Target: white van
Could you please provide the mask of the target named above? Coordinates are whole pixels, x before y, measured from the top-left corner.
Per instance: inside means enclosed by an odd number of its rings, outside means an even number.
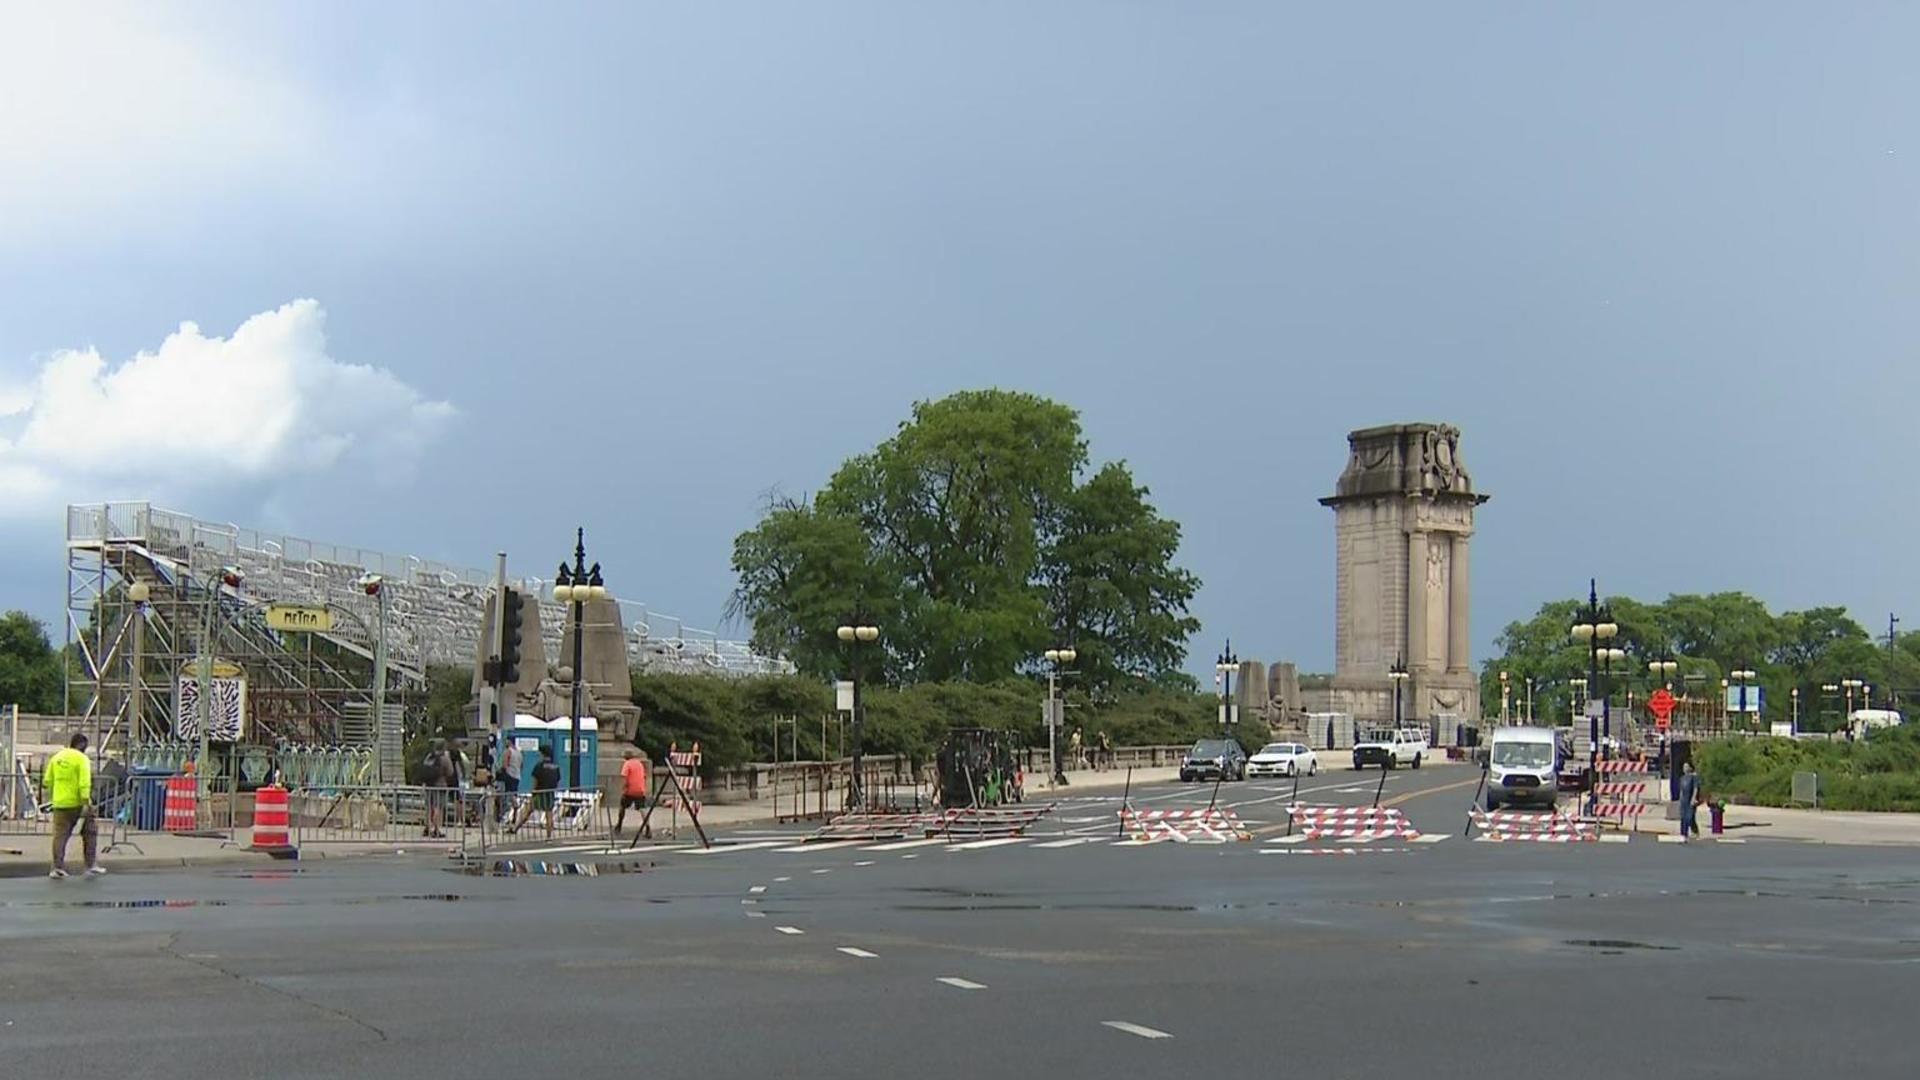
[[[1493,811],[1504,805],[1524,804],[1553,809],[1557,798],[1557,734],[1547,727],[1497,727],[1493,732],[1489,753],[1485,792],[1486,810]]]

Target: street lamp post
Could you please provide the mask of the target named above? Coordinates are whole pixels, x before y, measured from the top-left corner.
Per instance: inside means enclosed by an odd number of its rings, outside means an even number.
[[[127,587],[127,598],[134,604],[131,653],[132,673],[128,721],[128,743],[138,742],[143,738],[142,725],[142,712],[144,691],[143,670],[143,649],[144,627],[151,589],[144,581],[135,581]]]
[[[564,561],[559,565],[553,596],[557,602],[571,605],[573,643],[571,680],[571,744],[569,750],[569,788],[575,790],[581,789],[581,716],[584,706],[583,634],[584,606],[587,601],[604,599],[607,595],[599,563],[594,563],[589,569],[585,562],[584,531],[582,526],[577,532],[574,566],[570,569]]]
[[[1738,688],[1738,709],[1743,730],[1747,726],[1748,706],[1748,688],[1757,676],[1753,670],[1743,667],[1730,672],[1730,677]]]
[[[1232,650],[1229,638],[1224,649],[1217,658],[1216,665],[1217,680],[1222,684],[1220,721],[1222,726],[1222,737],[1226,737],[1230,726],[1234,721],[1235,708],[1232,702],[1232,680],[1239,663],[1238,659]]]
[[[1798,707],[1800,696],[1800,688],[1796,686],[1790,689],[1790,733],[1798,735]]]
[[[1064,665],[1072,664],[1077,656],[1076,650],[1070,647],[1047,649],[1043,655],[1050,665],[1049,672],[1047,718],[1049,753],[1052,782],[1057,785],[1066,783],[1058,753],[1058,731],[1063,719],[1058,690],[1058,678]]]
[[[1573,638],[1589,647],[1589,683],[1601,696],[1601,713],[1594,717],[1589,707],[1590,767],[1589,782],[1596,777],[1603,725],[1610,735],[1610,713],[1606,686],[1601,680],[1603,657],[1609,670],[1614,662],[1624,659],[1625,652],[1608,644],[1617,634],[1619,629],[1608,610],[1600,605],[1597,595],[1597,583],[1590,579],[1590,592],[1588,606],[1584,621],[1576,623],[1571,629]]]
[[[1402,717],[1402,687],[1410,677],[1410,673],[1405,666],[1401,657],[1397,655],[1388,673],[1393,688],[1393,721],[1396,732],[1400,726]]]
[[[387,595],[383,589],[384,579],[378,574],[366,574],[357,582],[367,595],[374,599],[376,612],[376,631],[374,645],[372,690],[373,726],[376,743],[380,748],[376,759],[382,763],[386,760],[384,710],[388,663],[387,644]],[[402,782],[406,778],[402,776],[381,779],[391,782]]]
[[[836,633],[838,639],[852,647],[852,679],[853,687],[851,776],[847,810],[860,811],[865,809],[863,775],[864,716],[863,712],[861,647],[875,642],[879,634],[879,628],[856,621],[851,624],[838,626]]]
[[[1503,670],[1498,674],[1501,688],[1501,721],[1503,726],[1510,724],[1510,675],[1508,671]]]

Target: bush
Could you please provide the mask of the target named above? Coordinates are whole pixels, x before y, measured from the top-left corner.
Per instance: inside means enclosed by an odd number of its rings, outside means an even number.
[[[643,674],[633,677],[634,702],[642,710],[637,741],[655,761],[674,742],[684,749],[700,741],[704,763],[716,768],[772,759],[775,717],[797,717],[799,756],[812,760],[822,756],[821,719],[834,712],[833,687],[798,675],[731,679],[700,675]],[[905,754],[917,762],[929,762],[947,729],[978,727],[1012,732],[1031,747],[1047,745],[1041,709],[1045,683],[1011,680],[992,684],[950,682],[862,688],[866,717],[866,747],[869,754]],[[1066,732],[1080,728],[1089,747],[1104,730],[1114,746],[1187,743],[1217,731],[1217,697],[1153,688],[1097,702],[1070,691]],[[794,729],[780,725],[780,757],[793,756]],[[841,742],[837,723],[828,724],[826,756],[837,756]],[[1255,750],[1265,731],[1239,733]]]
[[[1868,741],[1855,743],[1769,738],[1716,740],[1699,746],[1695,759],[1709,796],[1737,797],[1760,805],[1783,806],[1789,803],[1793,773],[1806,770],[1820,774],[1822,807],[1839,810],[1920,811],[1920,728],[1901,727],[1876,731]]]

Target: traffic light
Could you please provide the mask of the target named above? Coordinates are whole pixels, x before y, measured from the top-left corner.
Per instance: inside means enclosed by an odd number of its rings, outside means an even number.
[[[501,601],[501,620],[498,676],[500,685],[511,685],[519,682],[519,667],[523,637],[522,594],[517,590],[508,588],[503,591]]]

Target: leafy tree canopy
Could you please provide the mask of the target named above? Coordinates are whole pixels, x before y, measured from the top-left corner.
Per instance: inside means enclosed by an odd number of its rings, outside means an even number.
[[[993,681],[1034,669],[1040,653],[1059,644],[1075,647],[1084,684],[1094,690],[1151,682],[1176,683],[1187,640],[1199,627],[1187,610],[1199,579],[1175,565],[1180,526],[1159,515],[1123,463],[1108,463],[1091,472],[1077,414],[1066,406],[1029,394],[988,389],[920,403],[891,439],[843,464],[811,502],[776,498],[758,524],[736,538],[733,565],[739,579],[731,611],[750,620],[756,647],[784,654],[810,675],[838,674],[847,664],[835,628],[857,617],[883,630],[866,674],[890,682]]]

